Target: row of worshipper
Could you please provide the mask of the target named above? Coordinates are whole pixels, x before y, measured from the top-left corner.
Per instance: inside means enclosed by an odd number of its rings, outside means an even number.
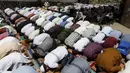
[[[18,68],[25,65],[30,64],[31,64],[31,60],[29,60],[29,56],[28,58],[26,51],[28,47],[26,41],[21,39],[18,33],[17,32],[11,25],[7,24],[5,20],[3,15],[0,15],[0,48],[1,46],[0,51],[0,73],[18,73],[20,72],[16,72],[17,68]]]
[[[79,21],[75,24],[72,24],[68,30],[68,31],[72,31],[70,34],[63,39],[62,44],[66,44],[67,46],[60,45],[60,46],[53,48],[50,52],[48,51],[51,47],[50,44],[54,45],[55,44],[49,41],[49,40],[45,42],[43,41],[47,40],[48,36],[50,39],[52,34],[56,34],[54,33],[58,31],[54,31],[58,29],[60,29],[59,28],[53,29],[52,33],[50,34],[49,31],[51,28],[50,28],[47,30],[44,31],[48,33],[44,33],[35,37],[39,40],[37,40],[37,43],[34,43],[35,38],[34,37],[33,44],[39,45],[35,49],[38,55],[37,54],[37,58],[39,56],[44,58],[44,64],[40,67],[44,67],[46,71],[46,66],[47,66],[52,69],[60,67],[59,63],[60,64],[62,64],[62,68],[63,68],[61,72],[65,72],[68,73],[67,70],[70,72],[75,71],[78,73],[82,72],[83,70],[83,73],[91,71],[91,69],[89,69],[87,65],[83,64],[86,67],[80,67],[80,62],[79,64],[74,62],[76,58],[72,61],[72,57],[70,62],[67,58],[71,56],[66,56],[69,55],[70,52],[72,56],[73,55],[77,54],[76,55],[82,53],[82,55],[86,56],[88,61],[96,61],[96,64],[97,70],[94,71],[97,71],[101,67],[104,72],[113,72],[111,73],[117,72],[121,70],[122,64],[120,68],[120,63],[122,62],[122,58],[121,53],[125,59],[126,55],[128,61],[129,59],[129,38],[130,35],[128,34],[123,35],[119,30],[114,30],[109,26],[107,26],[103,27],[103,29],[99,29],[101,28],[99,25],[95,25],[90,23],[87,21]],[[42,22],[45,22],[44,18],[45,19],[47,18],[43,17],[47,15],[47,13],[46,13],[41,15],[44,15],[40,17],[36,20],[36,25],[38,19],[42,21],[42,18],[44,21]],[[69,61],[69,64],[70,66],[71,64],[75,66],[74,69],[77,69],[75,70],[72,69],[74,68],[67,68],[66,66],[68,62],[67,61]],[[90,29],[95,32],[94,33],[89,30]],[[67,33],[59,32],[62,33],[63,35]],[[49,48],[45,46],[48,46],[49,43]],[[82,34],[85,32],[87,34]],[[119,42],[119,45],[116,44]],[[68,48],[72,48],[73,49],[68,49]],[[112,54],[109,53],[114,53],[114,55]],[[109,56],[112,58],[108,58]],[[87,63],[86,59],[85,62],[86,63]],[[53,25],[54,24],[49,24],[51,25]],[[55,25],[56,26],[51,26],[53,27],[57,26]],[[52,22],[52,23],[56,24],[53,22]],[[48,24],[44,24],[47,25],[49,25]],[[66,30],[66,29],[67,28],[63,29]],[[42,28],[45,29],[47,28]],[[58,39],[57,36],[56,38]],[[107,58],[109,59],[108,61]],[[49,15],[51,15],[50,13]],[[25,25],[27,25],[26,23]],[[63,27],[59,27],[61,28]],[[62,38],[61,36],[60,38]],[[54,39],[53,37],[52,39]],[[81,61],[80,59],[79,61]],[[78,69],[76,68],[78,67]],[[88,31],[90,32],[87,32]],[[94,46],[95,45],[97,46]],[[104,49],[105,48],[107,49]],[[118,49],[115,49],[116,48]],[[47,53],[48,52],[50,53]]]

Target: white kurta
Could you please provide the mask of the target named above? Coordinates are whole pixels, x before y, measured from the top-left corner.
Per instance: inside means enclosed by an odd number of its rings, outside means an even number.
[[[96,26],[93,24],[89,24],[89,25],[85,27],[87,28],[94,28]]]
[[[105,34],[101,32],[99,32],[96,36],[92,38],[93,41],[99,43],[103,43],[104,42],[103,39],[105,38]]]
[[[25,35],[28,36],[30,35],[28,34],[31,34],[34,30],[35,32],[35,28],[36,27],[32,26],[30,28],[29,27],[27,31],[26,29]]]
[[[40,17],[42,18],[39,18],[36,20],[36,24],[39,26],[43,25],[42,24],[45,20],[45,18],[44,17]]]
[[[69,17],[66,21],[72,21],[74,18],[73,17]]]
[[[71,21],[65,25],[66,26],[64,27],[69,29],[73,24],[73,22]]]
[[[45,59],[44,64],[50,67],[51,68],[57,68],[58,66],[58,62],[65,57],[68,53],[67,48],[66,50],[66,46],[60,46],[58,47],[46,55],[44,59]]]
[[[85,21],[81,24],[80,25],[80,26],[84,26],[85,27],[89,25],[91,23],[89,21]]]
[[[45,31],[48,31],[51,27],[55,26],[55,23],[51,22],[47,23],[44,27]]]
[[[83,23],[85,21],[80,21],[82,20],[79,21],[75,24],[79,24],[79,25]]]
[[[27,32],[25,31],[28,30],[28,27],[29,29],[32,25],[32,23],[30,23],[26,25],[21,29],[22,34],[23,33]]]
[[[34,44],[38,45],[42,44],[43,40],[47,37],[50,37],[50,35],[46,33],[43,33],[39,35],[34,38],[33,43]]]
[[[80,35],[83,34],[83,33],[86,29],[86,27],[81,26],[79,27],[74,31],[76,32],[80,34]]]
[[[106,27],[102,27],[104,28],[100,31],[106,34],[108,37],[113,30],[110,26],[104,26]]]
[[[93,29],[94,29],[96,33],[100,31],[100,26],[99,25],[95,25]]]
[[[20,10],[19,14],[20,13],[22,15],[23,15],[28,11],[24,10]]]
[[[29,34],[29,36],[28,36],[30,40],[33,40],[40,32],[40,30],[38,29]]]
[[[23,54],[15,52],[12,53],[6,56],[0,60],[0,73],[10,73],[15,70],[16,70],[17,67],[15,67],[19,65],[20,64],[29,62],[28,61],[26,57],[25,59],[25,56]],[[12,66],[13,64],[13,68],[12,71],[6,71]]]
[[[77,51],[81,52],[87,44],[89,44],[89,42],[90,42],[88,38],[82,38],[76,42],[73,46],[75,49],[75,50],[79,50]]]

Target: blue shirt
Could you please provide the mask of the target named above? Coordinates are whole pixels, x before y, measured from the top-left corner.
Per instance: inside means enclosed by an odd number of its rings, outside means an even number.
[[[130,50],[130,43],[126,41],[121,41],[117,49],[120,53],[126,56],[128,54],[127,50],[128,51],[129,48]]]
[[[64,27],[67,23],[70,23],[67,21],[65,21],[61,23],[60,26]]]

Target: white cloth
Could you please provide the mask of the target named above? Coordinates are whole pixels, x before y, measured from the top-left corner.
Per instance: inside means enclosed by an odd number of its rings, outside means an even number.
[[[14,14],[9,18],[12,20],[19,14]]]
[[[35,14],[38,15],[44,11],[40,10]]]
[[[44,62],[44,64],[50,67],[51,68],[57,68],[58,66],[58,62],[65,57],[68,53],[66,46],[60,46],[58,47],[46,55],[44,59],[45,59]]]
[[[34,14],[36,14],[40,11],[37,10],[35,12],[34,10]]]
[[[41,10],[37,10],[39,11],[35,11],[34,14],[38,15],[43,11]]]
[[[33,32],[34,30],[35,32],[35,28],[36,27],[32,26],[30,28],[29,27],[27,31],[26,29],[25,35],[28,36],[29,36],[29,34]]]
[[[17,11],[21,8],[18,7],[15,7],[14,10]]]
[[[45,12],[41,12],[39,15],[39,17],[43,17],[41,16],[45,14]]]
[[[80,35],[83,34],[83,33],[86,29],[86,27],[81,26],[79,27],[74,31],[76,32],[80,34]]]
[[[85,27],[89,25],[91,23],[89,21],[85,21],[81,24],[78,25],[83,26]]]
[[[43,72],[45,72],[44,66],[42,65],[41,64],[40,70]]]
[[[130,73],[130,61],[128,61],[125,65],[125,69],[118,72],[119,73]]]
[[[54,16],[60,16],[62,14],[60,13],[56,13],[58,12],[54,13]]]
[[[24,10],[28,11],[32,8],[27,8]]]
[[[53,13],[52,11],[48,11],[42,15],[41,16],[45,18]]]
[[[40,17],[42,18],[39,18],[36,20],[36,24],[39,26],[43,25],[42,24],[45,20],[45,18],[44,17]]]
[[[52,20],[52,22],[56,24],[57,23],[62,19],[58,17]]]
[[[52,11],[48,11],[46,14],[47,16],[52,14],[53,12]]]
[[[81,21],[81,20],[76,23],[77,24],[81,25],[84,21]]]
[[[96,33],[100,31],[100,26],[99,25],[95,25],[93,29],[94,29]]]
[[[9,10],[7,13],[7,15],[9,15],[14,12],[13,10]]]
[[[1,45],[12,42],[12,43],[15,42],[19,43],[19,40],[16,38],[11,36],[7,36],[9,37],[6,37],[1,40],[0,41],[0,45]]]
[[[96,36],[92,38],[93,41],[99,43],[103,43],[104,42],[103,39],[105,38],[105,34],[101,32],[99,32]]]
[[[46,18],[47,16],[48,15],[44,14],[40,17],[42,17]]]
[[[102,27],[104,28],[100,31],[106,34],[108,37],[113,30],[110,26],[104,26],[106,27]]]
[[[65,6],[64,8],[64,12],[69,12],[69,10],[70,6]]]
[[[27,63],[28,61],[26,57],[22,54],[20,53],[14,52],[6,56],[0,60],[0,73],[8,73],[13,71],[16,70],[17,66],[20,67],[18,65],[23,63]],[[12,71],[6,71],[12,66],[13,64],[13,68]]]
[[[44,21],[41,26],[43,29],[45,25],[51,21]]]
[[[21,30],[22,33],[25,33],[32,25],[32,23],[28,23],[30,24],[25,25]]]
[[[37,10],[33,9],[29,12],[33,13]]]
[[[87,44],[89,44],[89,42],[90,42],[88,38],[82,38],[76,42],[73,46],[75,49],[76,50],[78,50],[80,52],[84,49]]]
[[[6,8],[4,11],[5,13],[10,10],[12,10],[10,8]]]
[[[73,22],[71,21],[65,25],[66,26],[64,27],[69,29],[73,24]]]
[[[24,10],[20,10],[19,14],[20,13],[22,15],[23,15],[28,11]]]
[[[23,15],[26,17],[28,17],[28,15],[33,14],[31,12],[27,12]]]
[[[59,13],[58,17],[63,14]]]
[[[28,36],[30,40],[33,40],[40,32],[40,30],[38,29],[29,34],[29,36]]]
[[[63,21],[63,19],[61,19],[55,24],[60,25]]]
[[[50,35],[46,33],[43,33],[39,35],[34,38],[33,43],[33,44],[38,45],[42,44],[43,40],[47,37],[50,37]]]
[[[47,31],[52,27],[56,25],[54,24],[56,23],[51,22],[47,23],[44,27],[44,30]]]
[[[73,17],[69,17],[66,21],[72,21],[74,18]]]
[[[89,24],[89,25],[85,27],[87,28],[94,28],[96,26],[93,24]]]

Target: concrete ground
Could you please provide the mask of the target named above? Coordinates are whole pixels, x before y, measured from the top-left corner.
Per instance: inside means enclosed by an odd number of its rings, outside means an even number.
[[[118,23],[114,23],[113,25],[110,25],[113,29],[118,30],[119,30],[125,34],[130,34],[130,29]]]

